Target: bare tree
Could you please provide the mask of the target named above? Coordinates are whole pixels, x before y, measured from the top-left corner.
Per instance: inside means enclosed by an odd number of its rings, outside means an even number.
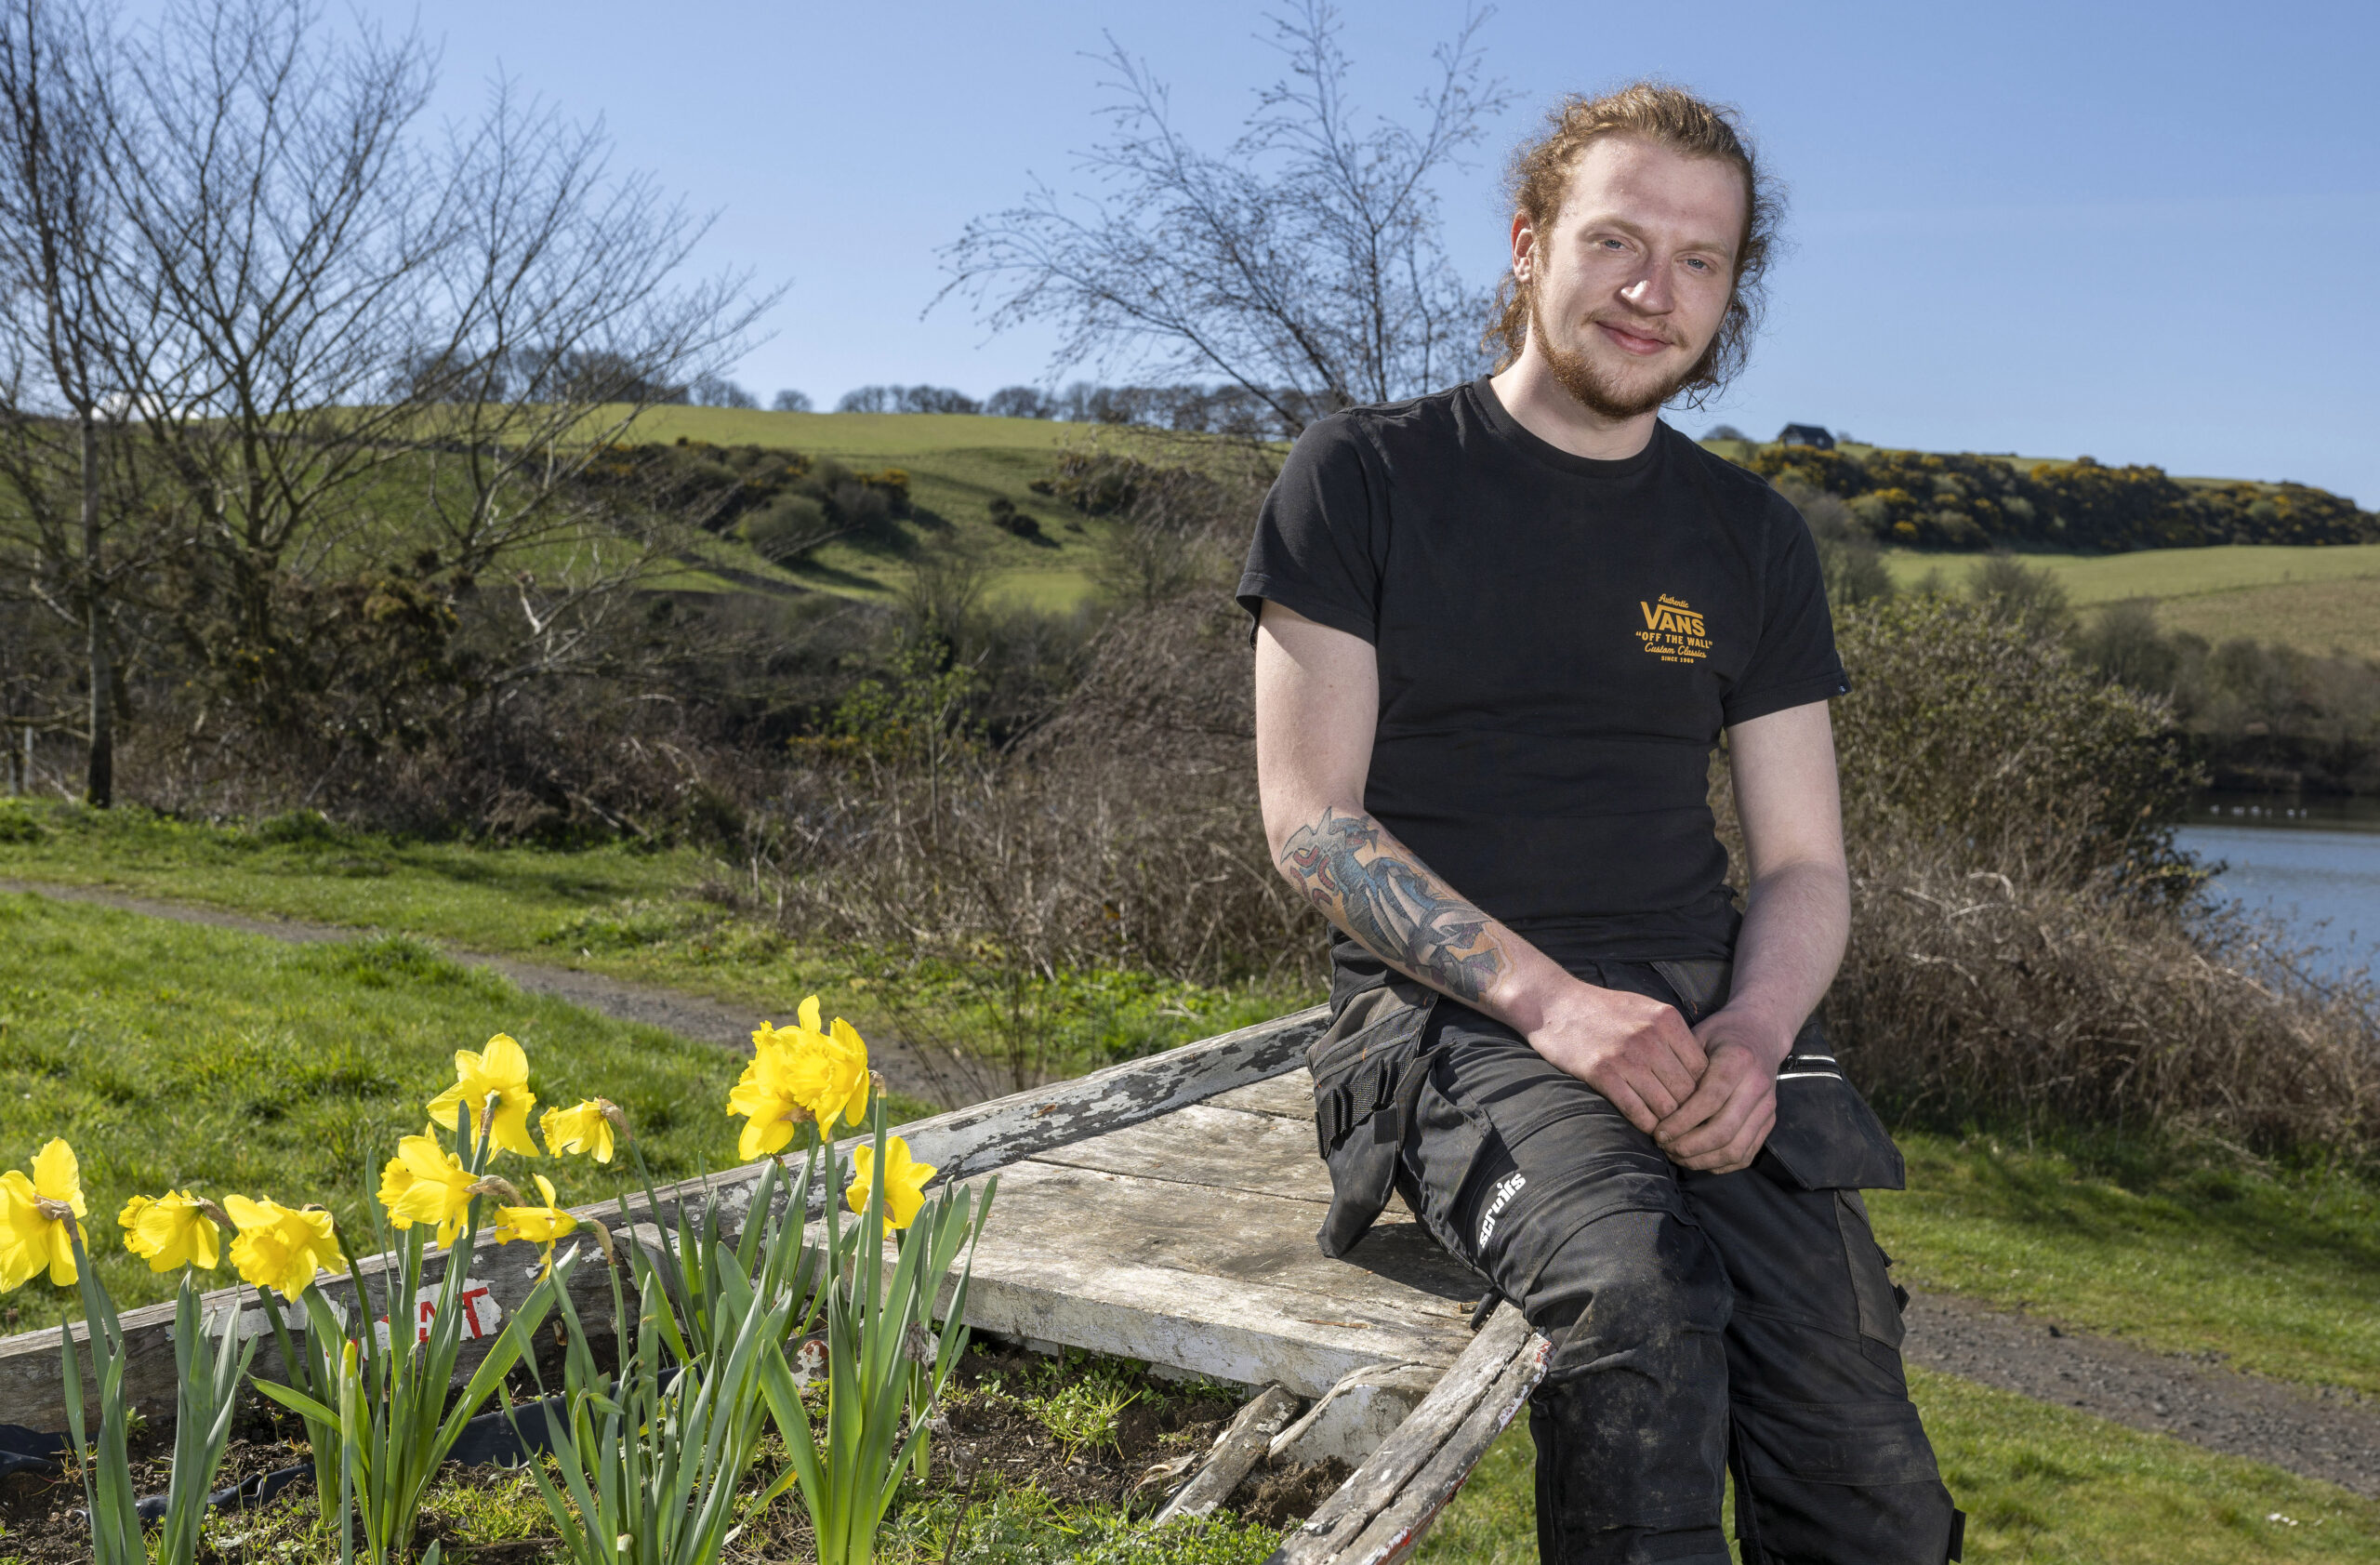
[[[499,83],[481,122],[434,142],[416,129],[434,81],[430,56],[418,36],[327,31],[312,0],[178,0],[127,46],[125,80],[100,145],[141,267],[154,274],[165,334],[152,389],[132,408],[193,529],[205,602],[184,620],[208,664],[257,698],[269,699],[306,660],[310,626],[286,620],[300,588],[400,559],[463,591],[492,572],[510,574],[521,613],[494,670],[542,668],[586,640],[566,630],[582,609],[648,571],[667,538],[588,504],[577,476],[650,404],[718,372],[774,296],[755,298],[740,274],[683,285],[678,279],[707,227],[641,176],[613,177],[602,131],[575,127]]]
[[[137,484],[126,470],[125,418],[139,395],[152,312],[143,308],[138,281],[118,265],[123,214],[105,181],[100,144],[108,114],[109,46],[76,6],[25,0],[0,18],[0,475],[11,500],[0,516],[14,587],[75,629],[83,643],[82,673],[87,685],[86,798],[101,808],[112,802],[117,676],[115,637],[119,594],[141,564],[139,550],[123,547],[121,523],[138,509]],[[15,712],[16,726],[57,726],[60,713]]]
[[[1272,21],[1289,74],[1263,92],[1241,137],[1220,155],[1197,149],[1172,124],[1167,89],[1145,62],[1107,39],[1108,136],[1081,159],[1098,192],[1066,197],[1038,182],[1022,205],[973,220],[945,254],[953,283],[995,329],[1038,320],[1061,328],[1056,365],[1126,358],[1166,374],[1223,377],[1261,402],[1292,434],[1313,418],[1353,403],[1387,401],[1433,389],[1472,367],[1487,295],[1458,277],[1441,246],[1433,179],[1463,154],[1509,99],[1498,83],[1482,80],[1478,36],[1488,12],[1468,12],[1452,40],[1433,54],[1439,73],[1413,124],[1362,115],[1345,96],[1349,70],[1336,9],[1325,0],[1298,0]]]

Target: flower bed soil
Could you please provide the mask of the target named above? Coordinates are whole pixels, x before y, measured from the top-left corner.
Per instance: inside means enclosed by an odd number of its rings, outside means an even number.
[[[1078,1530],[1087,1517],[1112,1522],[1150,1516],[1186,1475],[1150,1480],[1150,1468],[1207,1449],[1250,1393],[1212,1383],[1165,1381],[1132,1363],[1070,1354],[1062,1360],[980,1338],[962,1361],[935,1434],[928,1482],[906,1487],[888,1519],[879,1558],[890,1565],[981,1558],[1056,1558],[989,1545],[978,1534],[1015,1527],[1018,1515],[1046,1514],[1061,1532]],[[527,1477],[503,1468],[449,1466],[425,1505],[417,1550],[436,1540],[453,1565],[541,1565],[564,1558]],[[20,1474],[0,1483],[0,1563],[78,1565],[91,1557],[77,1480]],[[1212,1559],[1263,1559],[1274,1538],[1312,1513],[1348,1476],[1342,1463],[1261,1466],[1239,1489]],[[318,1536],[311,1477],[304,1477],[256,1511],[219,1514],[209,1529],[209,1559],[293,1565],[337,1558],[337,1538]],[[795,1492],[745,1519],[723,1558],[727,1564],[813,1560],[808,1517]],[[300,1424],[260,1414],[233,1438],[215,1488],[310,1462]],[[170,1447],[160,1439],[133,1448],[139,1492],[164,1492]],[[784,1453],[773,1439],[747,1486],[756,1494],[784,1466]],[[523,1377],[516,1377],[515,1396],[535,1394]],[[1052,1426],[1053,1420],[1077,1437],[1070,1445]],[[1099,1415],[1120,1400],[1111,1422]]]

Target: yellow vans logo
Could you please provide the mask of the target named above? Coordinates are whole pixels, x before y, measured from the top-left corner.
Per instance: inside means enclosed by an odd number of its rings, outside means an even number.
[[[1692,664],[1707,657],[1712,643],[1706,631],[1704,617],[1681,599],[1663,593],[1651,603],[1639,602],[1646,628],[1636,632],[1646,651],[1666,662]]]

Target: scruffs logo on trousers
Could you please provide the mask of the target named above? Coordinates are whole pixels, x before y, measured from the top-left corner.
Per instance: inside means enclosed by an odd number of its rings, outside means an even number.
[[[1498,1217],[1527,1183],[1526,1176],[1514,1172],[1495,1187],[1491,1201],[1482,1220],[1477,1238],[1478,1246],[1484,1251],[1494,1229]]]
[[[1713,643],[1707,634],[1704,617],[1681,599],[1665,593],[1649,603],[1639,602],[1646,627],[1637,632],[1645,651],[1662,661],[1689,664],[1706,658]]]

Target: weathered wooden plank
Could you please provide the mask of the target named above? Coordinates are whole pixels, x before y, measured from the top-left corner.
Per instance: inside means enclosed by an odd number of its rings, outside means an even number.
[[[1274,1439],[1267,1458],[1305,1464],[1333,1457],[1356,1469],[1412,1412],[1442,1378],[1444,1366],[1434,1364],[1383,1363],[1351,1372]]]
[[[1311,1072],[1302,1066],[1283,1074],[1224,1092],[1206,1100],[1210,1106],[1266,1113],[1302,1121],[1310,1127],[1316,1117]]]
[[[919,1160],[938,1165],[943,1180],[960,1178],[1078,1139],[1122,1128],[1210,1095],[1296,1068],[1325,1019],[1324,1007],[1316,1008],[1069,1081],[900,1126]],[[0,1421],[46,1430],[63,1429],[58,1330],[53,1328],[0,1339]],[[169,1423],[173,1414],[172,1305],[165,1304],[126,1312],[126,1394],[156,1423]],[[705,1180],[687,1181],[661,1191],[663,1221],[674,1221],[680,1207],[716,1193],[730,1229],[739,1228],[763,1164],[753,1164]],[[472,1273],[489,1280],[493,1297],[508,1315],[529,1292],[521,1262],[483,1249]],[[247,1289],[226,1289],[206,1295],[209,1314],[252,1303]],[[617,1223],[616,1208],[609,1201],[572,1209],[583,1217]],[[352,1286],[343,1277],[324,1281],[324,1294],[344,1309]],[[486,1346],[466,1342],[461,1367],[471,1368]],[[430,1258],[424,1280],[443,1276],[443,1255]],[[270,1346],[259,1351],[259,1364],[278,1363]],[[377,1274],[381,1262],[364,1262],[367,1279]],[[636,1218],[647,1217],[641,1197],[633,1204]],[[828,1195],[823,1189],[813,1194],[813,1211]]]
[[[1095,1274],[1101,1267],[1125,1265],[1170,1272],[1185,1291],[1225,1293],[1251,1282],[1312,1295],[1312,1303],[1336,1306],[1339,1318],[1393,1325],[1450,1322],[1467,1344],[1469,1313],[1482,1286],[1470,1268],[1443,1251],[1410,1218],[1385,1217],[1343,1261],[1325,1257],[1314,1241],[1314,1203],[1277,1196],[1078,1168],[1032,1160],[1002,1171],[994,1216],[977,1249],[977,1268],[1042,1267]]]
[[[968,1319],[979,1328],[1118,1355],[1250,1385],[1277,1382],[1304,1397],[1317,1397],[1357,1366],[1395,1361],[1449,1364],[1466,1345],[1469,1299],[1477,1283],[1410,1223],[1383,1223],[1355,1252],[1362,1267],[1322,1258],[1312,1240],[1315,1208],[1309,1202],[1028,1161],[1002,1172],[994,1221],[976,1250]]]
[[[1393,1565],[1409,1556],[1431,1523],[1459,1490],[1490,1445],[1503,1431],[1544,1375],[1551,1344],[1535,1335],[1512,1360],[1451,1436],[1352,1544],[1336,1556],[1330,1565]]]
[[[1261,1192],[1327,1206],[1332,1194],[1328,1171],[1316,1154],[1311,1125],[1272,1115],[1195,1103],[1143,1123],[1041,1152],[1036,1161],[1225,1188]],[[1311,1227],[1319,1227],[1323,1214],[1311,1214]]]
[[[1215,1441],[1205,1465],[1154,1519],[1152,1525],[1160,1527],[1181,1518],[1207,1516],[1228,1500],[1261,1457],[1265,1454],[1274,1437],[1297,1414],[1301,1401],[1278,1385],[1269,1386],[1244,1408]]]
[[[1053,1148],[1136,1124],[1224,1092],[1302,1067],[1303,1052],[1328,1023],[1328,1007],[1319,1007],[1065,1081],[920,1121],[902,1129],[915,1158],[937,1165],[940,1180],[963,1178]]]
[[[1392,1437],[1270,1557],[1266,1565],[1324,1565],[1338,1558],[1392,1503],[1465,1422],[1533,1336],[1521,1314],[1506,1303],[1498,1309],[1431,1393]]]
[[[0,1346],[0,1421],[55,1433],[66,1429],[59,1327],[7,1337]],[[126,1399],[159,1427],[171,1426],[176,1412],[175,1359],[171,1334],[176,1306],[166,1303],[124,1312]],[[485,1305],[474,1300],[474,1320],[494,1322],[463,1344],[456,1375],[465,1377],[493,1344],[494,1338],[532,1291],[543,1260],[539,1246],[518,1243],[479,1246],[469,1254],[468,1278],[486,1283]],[[237,1312],[238,1329],[261,1336],[252,1373],[268,1379],[286,1379],[279,1349],[252,1290],[238,1289],[211,1292],[203,1300],[210,1328]],[[609,1315],[610,1296],[599,1258],[579,1269],[571,1291],[575,1305],[592,1319]],[[384,1280],[392,1259],[376,1254],[360,1260],[375,1319],[388,1316]],[[97,1393],[86,1328],[78,1319],[71,1323],[89,1396]],[[344,1277],[324,1283],[324,1294],[343,1312],[350,1307],[353,1285]],[[425,1259],[424,1283],[432,1287],[443,1277],[447,1253],[438,1252]],[[306,1331],[304,1309],[284,1305],[284,1321],[295,1338]],[[97,1419],[96,1404],[86,1404],[86,1417]]]

